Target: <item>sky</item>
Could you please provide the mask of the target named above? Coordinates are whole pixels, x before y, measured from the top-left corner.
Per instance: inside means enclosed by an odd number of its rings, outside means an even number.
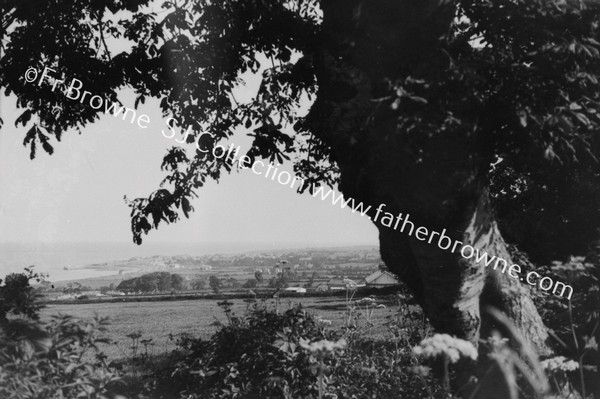
[[[34,160],[29,160],[29,149],[21,145],[28,127],[15,128],[14,119],[24,111],[16,109],[16,98],[1,96],[0,101],[0,115],[5,122],[0,131],[0,244],[9,242],[26,243],[39,242],[47,244],[70,242],[102,243],[107,242],[132,243],[129,210],[122,197],[134,198],[147,195],[157,188],[164,175],[160,170],[160,163],[167,148],[176,144],[173,139],[166,139],[160,131],[168,132],[157,101],[148,101],[137,110],[138,115],[147,114],[150,120],[147,130],[111,115],[103,115],[99,121],[84,128],[81,135],[74,131],[68,131],[60,143],[52,142],[56,152],[51,156],[40,150]],[[300,195],[289,188],[246,170],[224,175],[218,184],[211,182],[198,190],[199,198],[192,203],[195,209],[190,218],[171,225],[162,225],[144,238],[145,243],[208,243],[249,242],[267,246],[274,244],[319,245],[377,244],[377,231],[368,219],[306,194]],[[119,96],[124,105],[133,108],[134,94],[124,90]],[[242,138],[234,144],[247,145]],[[253,87],[244,88],[249,93]]]
[[[51,156],[39,149],[34,160],[29,159],[29,149],[23,146],[23,138],[30,126],[15,128],[14,120],[25,110],[16,108],[16,97],[0,94],[0,117],[5,121],[0,133],[0,273],[21,271],[24,265],[41,264],[43,270],[58,270],[57,265],[80,264],[88,258],[100,261],[102,248],[122,256],[136,256],[160,253],[173,254],[197,244],[204,253],[224,252],[232,242],[245,249],[294,248],[313,246],[378,245],[377,229],[366,217],[305,194],[297,194],[294,190],[246,170],[223,175],[218,183],[210,181],[196,192],[200,197],[192,202],[195,211],[175,224],[162,224],[143,238],[142,249],[133,244],[130,226],[130,211],[123,198],[145,197],[158,188],[165,174],[159,170],[162,158],[168,148],[178,144],[174,138],[165,138],[161,132],[169,133],[157,99],[149,99],[136,110],[137,115],[146,114],[150,121],[146,129],[108,114],[83,129],[81,134],[74,130],[65,132],[60,143],[50,140],[56,152]],[[248,101],[258,90],[262,69],[256,73],[239,76],[247,82],[234,92],[238,102]],[[130,49],[131,43],[123,39],[108,39],[108,45],[113,55]],[[124,106],[133,109],[135,97],[132,90],[121,90],[118,97]],[[248,149],[251,140],[241,132],[230,142]],[[292,172],[292,164],[286,164],[278,168]],[[306,112],[311,105],[306,101],[301,112]],[[155,3],[153,11],[165,14]],[[95,244],[101,250],[92,250],[89,244]],[[110,18],[116,19],[128,16],[119,14]],[[78,251],[81,256],[63,253]],[[267,60],[258,58],[264,67]]]

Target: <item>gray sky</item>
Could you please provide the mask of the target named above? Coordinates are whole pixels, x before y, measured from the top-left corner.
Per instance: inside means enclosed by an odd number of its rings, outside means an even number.
[[[0,114],[5,123],[0,134],[0,242],[131,242],[129,211],[123,200],[124,194],[131,198],[148,195],[164,177],[160,170],[160,163],[167,147],[175,145],[173,139],[165,139],[160,131],[166,128],[157,101],[148,102],[136,112],[149,114],[151,124],[146,130],[110,115],[103,115],[101,120],[85,128],[81,136],[74,131],[67,132],[61,143],[53,143],[56,152],[51,157],[39,149],[35,160],[29,160],[29,149],[21,145],[27,128],[15,128],[14,121],[24,110],[16,110],[15,98],[1,96],[0,101]],[[367,218],[305,194],[299,195],[289,188],[246,170],[225,175],[218,184],[212,182],[199,190],[199,198],[192,203],[196,210],[190,217],[170,226],[164,225],[144,239],[147,243],[188,242],[328,243],[333,244],[377,243],[377,231]],[[133,92],[124,92],[119,96],[124,105],[133,108]]]

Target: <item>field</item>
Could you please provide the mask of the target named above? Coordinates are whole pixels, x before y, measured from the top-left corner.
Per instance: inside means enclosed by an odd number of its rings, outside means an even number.
[[[114,303],[49,305],[41,311],[42,320],[48,320],[52,315],[66,314],[81,318],[91,318],[95,315],[109,318],[110,324],[107,336],[114,342],[101,348],[111,361],[132,356],[132,340],[128,335],[137,333],[141,334],[139,340],[151,339],[153,341],[145,347],[141,343],[138,352],[147,350],[149,354],[156,355],[170,351],[175,348],[175,341],[169,338],[170,336],[185,333],[204,338],[210,337],[217,329],[213,324],[216,320],[226,324],[227,319],[223,310],[217,305],[218,300],[199,299],[195,300],[152,302],[136,302]],[[346,297],[307,297],[305,298],[283,298],[278,306],[281,311],[299,303],[311,313],[332,322],[334,327],[344,325],[347,314]],[[372,314],[371,321],[374,325],[367,330],[369,335],[381,337],[386,334],[386,317],[395,315],[397,308],[391,297],[377,299],[377,303],[386,307],[373,309],[372,304],[369,309]],[[243,316],[250,305],[243,300],[231,300],[233,313],[238,316]],[[367,326],[367,316],[364,304],[358,304],[356,316],[360,324]],[[275,300],[270,299],[266,304],[275,307]]]

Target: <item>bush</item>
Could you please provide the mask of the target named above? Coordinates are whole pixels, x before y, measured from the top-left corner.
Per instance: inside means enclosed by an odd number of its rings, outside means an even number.
[[[555,262],[549,267],[542,269],[547,275],[552,276],[555,281],[563,281],[573,287],[573,295],[570,301],[547,293],[538,293],[538,308],[552,334],[555,354],[573,360],[578,363],[577,370],[573,370],[567,373],[569,381],[552,386],[558,392],[575,388],[584,396],[593,391],[600,398],[600,352],[597,347],[600,340],[600,257],[596,254],[592,254],[586,258],[580,257],[573,257],[564,262]]]
[[[0,280],[0,285],[4,281],[4,285],[0,286],[0,324],[6,324],[9,316],[22,316],[34,320],[38,319],[38,312],[41,307],[38,295],[30,284],[30,281],[42,282],[45,276],[37,273],[31,268],[25,268],[25,273],[18,274],[14,273],[7,275],[4,280]]]
[[[208,341],[184,335],[179,336],[178,349],[166,366],[154,375],[153,382],[145,389],[149,398],[214,398],[304,398],[422,398],[428,394],[441,392],[441,387],[432,377],[415,374],[410,368],[419,364],[409,346],[399,345],[410,338],[396,338],[389,342],[372,341],[362,336],[356,338],[345,329],[330,330],[331,321],[319,319],[305,312],[300,306],[294,307],[281,314],[262,303],[254,304],[243,318],[231,314],[231,302],[220,302],[229,322],[225,325],[218,323],[220,328]],[[405,329],[408,324],[403,321],[397,325]]]
[[[411,348],[404,347],[399,349],[394,342],[387,342],[359,339],[351,343],[344,355],[339,358],[333,371],[333,378],[335,382],[331,388],[338,398],[389,398],[418,399],[430,397],[442,397],[440,384],[429,375],[421,376],[411,371],[418,366],[418,361],[411,353]]]
[[[577,364],[577,369],[560,371],[564,374],[558,379],[553,369],[546,369],[551,377],[551,386],[554,392],[563,394],[577,390],[584,398],[593,393],[600,398],[600,352],[598,348],[600,336],[600,247],[595,247],[584,257],[570,257],[564,261],[555,261],[548,265],[534,266],[538,273],[569,285],[574,289],[569,301],[570,290],[566,291],[563,298],[535,287],[531,288],[532,297],[551,335],[550,342],[554,351],[553,358],[544,360],[544,364],[553,364],[555,359],[564,358],[567,365],[571,360]],[[513,256],[517,263],[525,265],[533,271],[534,267],[523,252],[513,250]]]
[[[307,313],[300,307],[291,308],[281,315],[269,309],[263,304],[254,304],[245,317],[239,318],[230,313],[230,303],[222,303],[230,323],[221,327],[209,341],[182,336],[179,341],[179,354],[168,367],[160,372],[157,385],[153,387],[155,397],[220,398],[267,398],[297,397],[306,398],[317,397],[318,388],[316,375],[311,369],[310,355],[299,346],[301,340],[311,341],[336,338],[334,333],[325,331],[315,318]]]
[[[90,321],[82,321],[69,316],[54,316],[49,323],[40,323],[38,312],[40,306],[29,281],[40,276],[27,269],[25,274],[7,276],[5,285],[0,288],[0,295],[3,299],[0,318],[0,398],[17,398],[22,399],[45,398],[105,398],[107,384],[117,379],[117,375],[105,362],[105,357],[98,350],[97,344],[105,341],[99,336],[106,328],[106,319],[96,318]],[[96,351],[95,356],[90,351]]]
[[[104,341],[96,335],[104,330],[107,320],[97,318],[91,321],[81,321],[65,315],[54,317],[44,328],[34,323],[20,321],[11,325],[9,329],[3,328],[0,332],[0,363],[4,366],[0,367],[0,398],[104,398],[106,385],[118,377],[106,364],[104,357],[100,354],[94,357],[88,351],[97,349],[97,344]]]

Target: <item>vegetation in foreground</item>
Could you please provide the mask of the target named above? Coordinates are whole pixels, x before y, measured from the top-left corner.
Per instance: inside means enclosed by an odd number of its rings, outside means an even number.
[[[400,0],[170,1],[129,0],[64,2],[0,2],[4,50],[0,59],[0,84],[23,111],[14,124],[25,128],[24,139],[32,160],[41,149],[51,155],[63,134],[75,126],[80,132],[107,113],[130,115],[132,124],[145,100],[157,100],[170,128],[186,136],[167,151],[160,166],[165,175],[153,193],[128,200],[133,241],[139,244],[152,230],[190,216],[199,189],[233,171],[247,169],[255,163],[293,163],[295,188],[314,194],[325,186],[336,188],[370,218],[378,230],[382,260],[417,294],[425,313],[443,331],[474,339],[480,330],[494,329],[471,303],[473,295],[472,285],[484,287],[476,299],[483,306],[499,307],[541,350],[549,336],[527,290],[517,289],[519,282],[491,268],[481,270],[475,257],[466,260],[456,252],[452,257],[441,248],[416,241],[377,217],[380,205],[408,221],[446,233],[492,256],[505,256],[510,241],[539,262],[585,254],[590,243],[598,240],[600,187],[598,131],[600,127],[600,17],[597,0],[486,0],[426,1]],[[231,157],[216,148],[249,142],[247,152]],[[135,94],[134,109],[122,106],[123,89]],[[259,83],[249,96],[239,96],[239,89]],[[37,84],[26,84],[33,70]],[[59,84],[70,87],[66,92],[53,89]],[[105,107],[91,105],[95,95]],[[123,40],[129,46],[108,45]]]
[[[443,334],[434,334],[419,310],[403,295],[395,295],[397,311],[386,322],[387,334],[383,339],[375,339],[368,334],[375,316],[385,307],[376,297],[356,299],[348,292],[343,325],[337,326],[326,320],[312,315],[297,305],[284,310],[279,299],[251,303],[243,315],[234,315],[232,302],[219,302],[227,321],[219,325],[215,334],[206,340],[183,333],[177,336],[177,349],[166,355],[156,356],[148,354],[148,341],[132,334],[132,353],[125,359],[109,362],[97,346],[104,341],[107,324],[102,318],[86,321],[67,316],[57,316],[46,322],[40,322],[37,295],[30,282],[44,278],[32,270],[7,276],[0,292],[0,398],[188,398],[449,398],[469,390],[484,390],[491,386],[490,375],[507,385],[510,397],[594,397],[594,360],[598,353],[594,336],[598,327],[598,310],[592,306],[598,298],[597,282],[593,265],[573,258],[570,263],[557,265],[548,271],[568,277],[581,288],[568,312],[557,312],[562,306],[560,301],[540,301],[556,337],[555,356],[540,362],[523,341],[510,342],[498,335],[483,343],[479,352],[468,342]],[[484,367],[477,382],[463,385],[459,374],[476,360]],[[498,313],[497,319],[509,330],[511,325]],[[559,315],[566,315],[572,320],[566,325]]]

